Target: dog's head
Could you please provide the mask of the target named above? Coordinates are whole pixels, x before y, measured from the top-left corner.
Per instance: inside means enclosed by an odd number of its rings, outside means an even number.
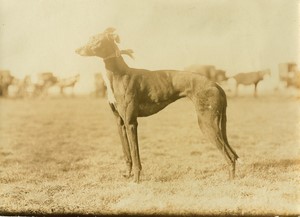
[[[118,35],[118,34],[115,33],[115,29],[113,28],[108,28],[102,33],[91,37],[87,44],[82,47],[78,48],[75,52],[82,56],[97,56],[102,58],[106,58],[111,55],[119,51],[118,47],[117,47],[116,43],[120,43],[120,39]]]

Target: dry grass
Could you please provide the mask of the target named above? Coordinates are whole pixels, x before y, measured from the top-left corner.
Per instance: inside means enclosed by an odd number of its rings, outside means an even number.
[[[139,120],[139,135],[141,158],[143,166],[142,183],[137,185],[122,177],[121,173],[125,165],[114,119],[105,100],[86,98],[47,99],[43,100],[0,100],[0,213],[42,213],[46,214],[61,213],[97,214],[102,213],[144,213],[185,214],[189,213],[206,214],[300,214],[300,144],[299,133],[300,127],[299,100],[281,97],[261,97],[257,99],[250,97],[230,98],[228,104],[228,139],[243,161],[243,165],[237,165],[237,178],[233,181],[229,181],[225,161],[214,145],[208,143],[198,128],[193,105],[186,100],[181,100],[171,105],[157,115]]]

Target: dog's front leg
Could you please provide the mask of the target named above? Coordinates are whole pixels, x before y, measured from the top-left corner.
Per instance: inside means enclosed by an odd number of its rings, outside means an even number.
[[[128,122],[125,122],[126,130],[130,146],[131,155],[133,163],[134,175],[134,181],[137,183],[139,183],[140,179],[140,172],[142,168],[140,160],[138,143],[137,126],[137,121],[136,119]]]
[[[131,177],[132,165],[132,161],[129,144],[126,131],[125,125],[123,120],[115,108],[116,107],[112,104],[110,104],[110,106],[114,115],[115,116],[118,128],[118,132],[121,140],[122,146],[123,151],[126,163],[127,169],[127,174],[126,172],[123,176],[127,178]]]

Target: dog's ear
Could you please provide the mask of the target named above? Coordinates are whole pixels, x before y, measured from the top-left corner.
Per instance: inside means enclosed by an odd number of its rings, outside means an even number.
[[[115,42],[120,43],[120,38],[118,34],[115,34],[114,36]]]
[[[121,49],[120,54],[124,54],[127,55],[133,59],[134,59],[133,53],[134,53],[132,49],[125,49],[127,50],[122,50]]]
[[[116,29],[112,27],[108,27],[104,32],[105,33],[113,33],[117,30]]]
[[[120,43],[120,39],[119,35],[115,33],[116,29],[112,27],[108,27],[110,28],[107,28],[104,32],[106,36],[110,39],[114,40],[116,43]]]

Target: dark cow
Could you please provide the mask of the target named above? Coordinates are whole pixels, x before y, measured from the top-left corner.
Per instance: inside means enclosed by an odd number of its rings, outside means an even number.
[[[9,86],[13,83],[14,78],[11,74],[9,70],[0,70],[0,97],[7,97],[8,95],[8,90]]]

